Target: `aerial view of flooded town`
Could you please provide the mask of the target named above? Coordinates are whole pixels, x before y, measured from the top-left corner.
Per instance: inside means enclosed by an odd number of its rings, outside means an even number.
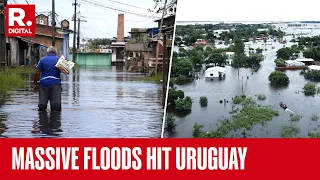
[[[172,63],[171,76],[165,127],[165,137],[210,137],[214,138],[225,137],[281,137],[285,138],[296,137],[320,137],[319,110],[317,103],[320,99],[318,82],[320,81],[320,66],[318,66],[320,59],[320,22],[314,22],[210,22],[177,22],[174,51]]]
[[[1,32],[0,40],[0,138],[43,138],[64,137],[99,138],[146,137],[161,138],[168,73],[175,19],[175,9],[177,2],[173,0],[165,4],[147,0],[139,0],[139,7],[124,3],[114,2],[112,10],[108,8],[111,3],[100,0],[82,0],[76,4],[69,1],[60,1],[55,4],[47,1],[36,1],[30,0],[30,4],[35,3],[37,11],[35,15],[36,25],[34,37],[6,37]],[[66,64],[73,61],[74,65],[68,74],[57,67],[60,60]],[[4,33],[4,20],[4,15],[0,14],[0,31]],[[66,8],[74,8],[74,11],[66,11]],[[35,76],[41,72],[41,79]],[[49,79],[48,84],[40,84]],[[14,0],[7,4],[16,4]],[[27,2],[21,1],[18,3],[27,4]],[[0,7],[4,7],[1,0]],[[60,108],[53,109],[53,105]],[[55,85],[49,84],[55,81]],[[51,87],[57,87],[54,91]]]

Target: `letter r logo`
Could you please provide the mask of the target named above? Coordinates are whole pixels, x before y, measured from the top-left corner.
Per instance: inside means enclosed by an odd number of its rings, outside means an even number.
[[[24,22],[23,24],[23,20],[25,17],[25,11],[23,9],[19,8],[10,8],[8,9],[9,13],[9,17],[11,18],[8,19],[9,23],[8,25],[10,26],[14,26],[14,22],[17,22],[19,26],[25,26]],[[18,17],[17,15],[18,13]]]
[[[35,9],[35,5],[15,4],[8,4],[6,7],[6,36],[10,37],[15,36],[27,37],[28,36],[35,36],[36,30]]]

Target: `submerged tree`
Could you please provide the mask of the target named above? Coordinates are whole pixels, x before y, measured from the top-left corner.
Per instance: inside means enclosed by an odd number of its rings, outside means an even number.
[[[269,76],[269,82],[270,80],[271,84],[276,85],[288,85],[290,81],[289,80],[288,76],[284,73],[280,71],[276,71],[272,72]]]

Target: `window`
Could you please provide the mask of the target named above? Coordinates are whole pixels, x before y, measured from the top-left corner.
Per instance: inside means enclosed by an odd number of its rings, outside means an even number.
[[[43,25],[44,24],[44,20],[40,19],[42,20],[39,20],[39,23]]]
[[[213,74],[210,74],[210,76],[213,76]]]

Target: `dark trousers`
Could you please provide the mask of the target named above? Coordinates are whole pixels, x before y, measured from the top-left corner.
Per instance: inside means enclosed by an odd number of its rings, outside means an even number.
[[[55,86],[45,87],[39,87],[39,101],[38,108],[39,106],[39,111],[45,111],[47,108],[48,101],[50,100],[50,105],[51,111],[61,111],[61,92],[62,90],[61,85],[53,85]]]

